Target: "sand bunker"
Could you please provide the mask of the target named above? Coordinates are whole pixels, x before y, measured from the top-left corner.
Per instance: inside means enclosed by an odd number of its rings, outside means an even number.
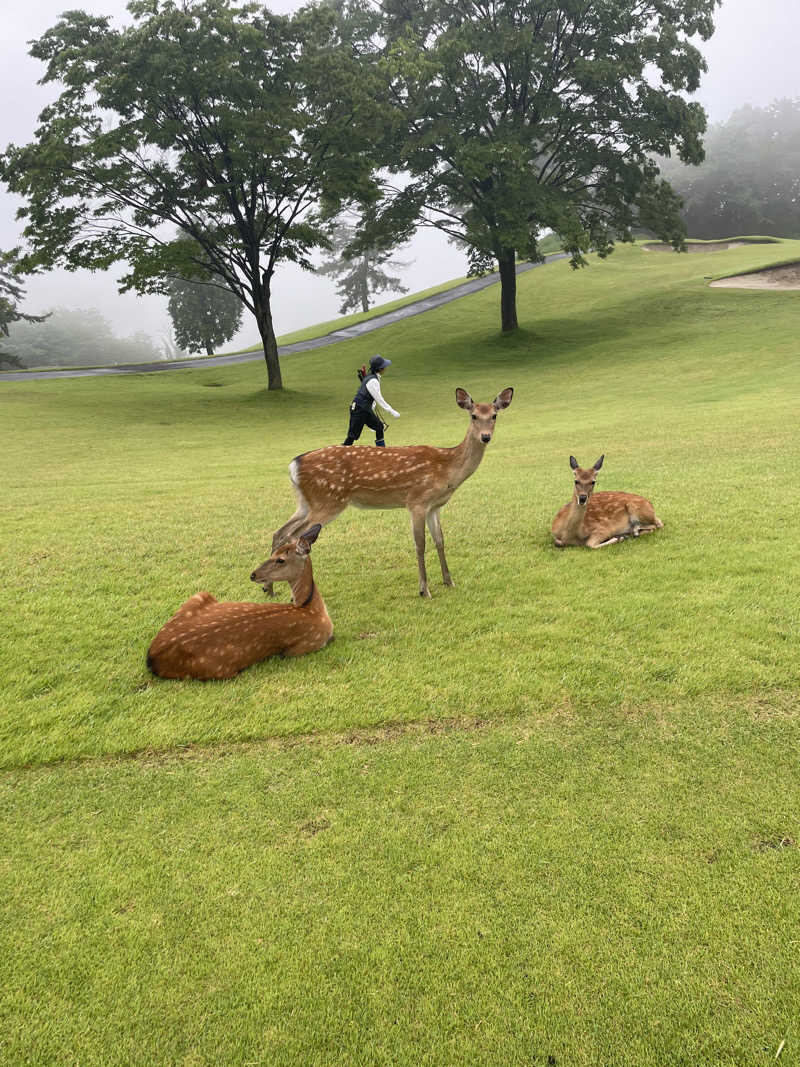
[[[687,252],[692,253],[711,253],[740,247],[752,242],[737,242],[719,241],[717,242],[687,242],[686,247]],[[665,243],[648,243],[641,246],[648,251],[674,252],[672,245]]]
[[[711,287],[720,287],[754,289],[771,290],[800,290],[800,261],[786,265],[769,268],[764,270],[717,280],[710,283]]]

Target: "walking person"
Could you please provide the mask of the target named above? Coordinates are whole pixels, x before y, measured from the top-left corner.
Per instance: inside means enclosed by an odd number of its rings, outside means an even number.
[[[377,412],[375,405],[379,405],[394,417],[399,417],[399,413],[387,403],[381,392],[380,377],[392,361],[377,355],[370,360],[369,372],[363,375],[361,369],[358,376],[363,379],[350,407],[350,422],[347,436],[343,444],[347,446],[353,445],[354,441],[358,439],[365,425],[376,433],[376,446],[385,448],[384,431],[386,425]]]

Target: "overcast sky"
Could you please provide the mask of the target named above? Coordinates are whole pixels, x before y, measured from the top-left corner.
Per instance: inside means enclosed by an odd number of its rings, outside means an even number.
[[[702,47],[709,69],[697,97],[709,113],[710,121],[722,121],[744,103],[763,106],[780,97],[800,97],[797,51],[800,40],[800,0],[724,0],[717,13],[715,35]],[[0,146],[31,141],[39,111],[51,100],[54,88],[37,86],[44,65],[28,56],[28,43],[54,24],[65,9],[76,8],[121,19],[126,17],[125,0],[35,0],[13,5],[6,0],[0,45],[0,100],[4,101],[0,123]],[[28,280],[25,310],[33,312],[59,307],[99,308],[121,337],[143,329],[158,342],[170,330],[165,298],[117,294],[114,278],[107,274],[59,272]],[[277,334],[336,317],[339,302],[333,282],[288,265],[279,267],[273,286],[273,312]],[[397,257],[412,264],[401,274],[413,292],[467,272],[464,256],[437,234],[423,232]],[[0,249],[19,244],[21,228],[14,218],[19,201],[0,187]],[[243,328],[230,347],[258,342],[253,318],[246,314]],[[301,6],[292,0],[280,0],[267,6],[282,13]],[[383,294],[378,300],[391,300],[392,294]]]

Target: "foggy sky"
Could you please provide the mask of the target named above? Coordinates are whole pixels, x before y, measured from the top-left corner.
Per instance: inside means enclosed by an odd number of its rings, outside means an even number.
[[[800,96],[797,50],[800,39],[800,0],[724,0],[716,15],[716,31],[711,40],[700,46],[709,67],[696,98],[705,106],[711,122],[726,120],[732,111],[746,103],[763,107],[776,98]],[[126,0],[36,0],[12,7],[6,0],[0,49],[0,100],[4,101],[0,126],[0,146],[26,143],[33,138],[37,116],[55,94],[54,87],[37,85],[45,66],[28,56],[28,43],[57,22],[62,11],[73,8],[111,16],[117,25],[127,19]],[[121,337],[143,329],[158,342],[171,328],[165,298],[117,294],[114,274],[60,271],[28,279],[25,310],[34,313],[56,307],[98,308]],[[278,335],[337,316],[339,301],[334,282],[288,264],[279,266],[273,284],[273,312]],[[399,259],[414,262],[402,273],[403,281],[414,292],[466,273],[466,258],[439,234],[422,230],[409,247],[397,253]],[[0,250],[19,244],[22,226],[13,218],[20,201],[0,186]],[[253,319],[246,311],[242,328],[227,348],[256,343],[258,336]],[[300,6],[298,0],[277,0],[266,5],[278,12],[288,12]],[[392,293],[380,294],[380,302],[392,300]]]

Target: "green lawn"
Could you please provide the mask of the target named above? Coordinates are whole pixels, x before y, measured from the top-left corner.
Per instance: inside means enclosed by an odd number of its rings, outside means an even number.
[[[375,336],[282,359],[286,392],[269,396],[262,363],[95,380],[0,382],[0,461],[5,503],[0,519],[0,739],[2,827],[0,953],[7,963],[0,993],[0,1059],[11,1063],[758,1064],[797,1062],[798,955],[793,929],[800,878],[797,764],[800,665],[797,531],[800,509],[789,473],[798,464],[800,294],[709,289],[706,279],[800,256],[800,241],[680,257],[625,247],[576,275],[563,260],[519,277],[520,333],[499,336],[496,287],[380,332],[380,350],[394,361],[383,391],[403,416],[389,427],[390,443],[457,444],[467,424],[453,397],[458,384],[485,401],[509,384],[517,391],[482,465],[442,512],[454,589],[444,589],[429,545],[432,602],[420,602],[407,515],[350,511],[322,532],[312,558],[337,634],[328,649],[297,661],[266,661],[227,683],[167,683],[148,676],[143,656],[158,627],[198,588],[226,599],[259,599],[248,573],[268,555],[271,533],[295,507],[285,467],[296,453],[342,439],[358,365],[375,349]],[[571,492],[570,452],[586,465],[606,453],[599,487],[647,494],[666,525],[658,534],[596,552],[552,548],[548,523]]]

